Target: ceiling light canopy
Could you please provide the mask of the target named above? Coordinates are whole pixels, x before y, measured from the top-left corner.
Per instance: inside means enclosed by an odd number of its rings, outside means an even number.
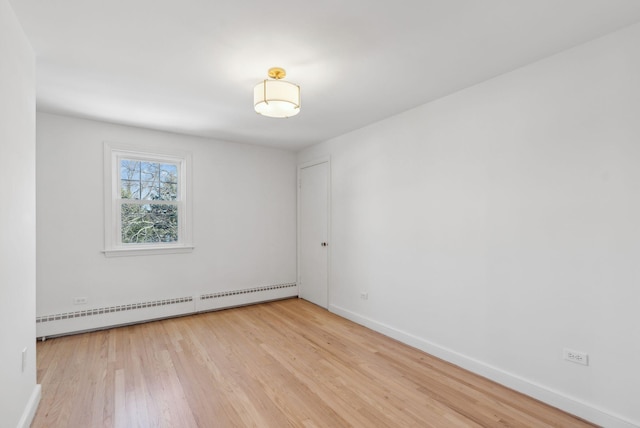
[[[268,75],[272,80],[267,79],[258,84],[254,89],[254,108],[257,113],[265,116],[277,118],[285,118],[297,115],[300,111],[300,87],[292,83],[282,80],[286,75],[285,69],[275,67],[268,70]]]

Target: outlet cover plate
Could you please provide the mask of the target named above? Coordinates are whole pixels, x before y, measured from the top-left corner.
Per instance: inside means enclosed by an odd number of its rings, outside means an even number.
[[[568,361],[587,366],[589,365],[588,354],[584,352],[572,350],[573,349],[563,348],[563,358]]]

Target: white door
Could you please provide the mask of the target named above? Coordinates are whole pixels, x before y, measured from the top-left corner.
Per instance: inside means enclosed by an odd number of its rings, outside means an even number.
[[[300,297],[324,308],[328,308],[328,241],[329,173],[328,161],[300,168],[299,174],[300,184],[299,196],[300,200],[299,209],[299,291]]]

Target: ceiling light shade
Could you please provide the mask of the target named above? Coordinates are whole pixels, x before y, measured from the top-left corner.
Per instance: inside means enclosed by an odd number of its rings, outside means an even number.
[[[254,89],[254,108],[257,113],[265,116],[277,118],[285,118],[297,115],[300,111],[300,87],[292,83],[280,80],[286,76],[285,70],[277,67],[269,69],[268,75],[274,80],[265,80],[258,84]]]

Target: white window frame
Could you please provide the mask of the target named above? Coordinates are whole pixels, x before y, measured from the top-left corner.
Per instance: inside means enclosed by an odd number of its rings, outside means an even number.
[[[104,231],[105,247],[103,251],[106,257],[123,256],[130,256],[175,253],[193,252],[192,235],[191,160],[191,153],[173,151],[159,150],[153,148],[104,142],[104,194],[105,202]],[[122,243],[120,206],[123,200],[120,193],[120,159],[129,159],[163,163],[173,163],[178,165],[178,222],[178,241],[171,243],[166,242],[138,244]]]

